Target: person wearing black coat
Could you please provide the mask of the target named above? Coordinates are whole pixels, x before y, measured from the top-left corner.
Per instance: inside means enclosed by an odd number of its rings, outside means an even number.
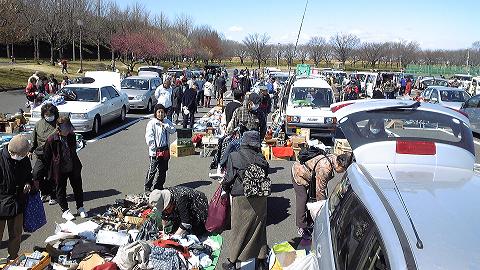
[[[177,115],[176,116],[175,123],[178,123],[178,119],[180,114],[181,114],[181,107],[183,95],[183,88],[182,84],[180,80],[176,80],[175,82],[175,86],[172,91],[172,107],[173,111],[172,116],[172,121],[173,119],[173,114]]]
[[[0,234],[2,236],[7,223],[9,236],[8,245],[8,259],[12,260],[18,257],[18,253],[20,246],[23,229],[23,214],[25,206],[26,193],[30,192],[32,183],[31,163],[27,156],[30,146],[27,138],[21,135],[13,137],[8,146],[3,148],[0,153]]]
[[[193,84],[191,88],[185,91],[183,95],[182,102],[183,124],[183,128],[187,128],[188,123],[189,124],[191,129],[192,127],[193,129],[194,121],[194,116],[197,110],[196,96],[197,94],[197,88],[196,84]]]

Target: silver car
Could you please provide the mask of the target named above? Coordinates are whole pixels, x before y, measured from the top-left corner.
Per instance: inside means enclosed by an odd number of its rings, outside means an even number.
[[[461,111],[467,114],[469,118],[471,126],[472,131],[476,133],[480,133],[480,95],[476,95],[467,100],[461,107]]]
[[[152,112],[154,107],[157,102],[155,96],[155,92],[156,88],[162,84],[161,78],[157,77],[147,77],[133,76],[124,79],[121,83],[121,91],[128,95],[129,107],[130,109],[145,110],[148,112]]]
[[[429,86],[423,91],[421,95],[426,102],[435,103],[439,104],[446,107],[457,110],[460,110],[461,106],[466,100],[470,98],[470,95],[462,89],[458,88],[437,86]]]
[[[474,269],[480,266],[480,236],[478,232],[480,217],[474,213],[480,190],[480,175],[473,171],[475,159],[472,133],[470,132],[468,118],[453,110],[433,104],[395,100],[379,100],[352,104],[337,110],[339,126],[352,147],[356,159],[333,190],[315,219],[312,248],[317,256],[320,269]]]

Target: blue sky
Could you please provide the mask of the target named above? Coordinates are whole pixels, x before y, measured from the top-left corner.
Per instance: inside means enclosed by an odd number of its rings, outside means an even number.
[[[424,0],[382,1],[378,0],[366,1],[357,1],[351,0],[335,1],[309,0],[307,11],[299,43],[305,43],[313,36],[321,36],[327,39],[338,32],[355,34],[363,41],[380,41],[417,40],[422,48],[429,49],[441,48],[446,49],[468,48],[476,40],[480,40],[480,0],[448,0],[442,1]],[[295,42],[305,4],[305,0],[244,0],[238,1],[190,0],[176,1],[154,0],[114,0],[123,7],[131,5],[135,2],[141,3],[151,14],[157,14],[163,12],[171,19],[180,14],[187,14],[192,17],[196,25],[205,24],[212,26],[226,37],[240,42],[249,32],[267,33],[271,36],[270,43],[282,43]]]

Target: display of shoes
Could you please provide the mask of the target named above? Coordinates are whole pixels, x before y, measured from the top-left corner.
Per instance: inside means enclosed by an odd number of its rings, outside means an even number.
[[[70,221],[75,219],[74,215],[69,211],[71,210],[65,210],[67,211],[63,212],[62,217],[63,218],[68,221]]]

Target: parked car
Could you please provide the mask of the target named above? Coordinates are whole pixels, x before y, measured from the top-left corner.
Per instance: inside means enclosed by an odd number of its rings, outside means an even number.
[[[465,74],[454,74],[450,80],[449,81],[451,84],[455,79],[460,83],[460,87],[464,89],[464,90],[468,90],[469,89],[472,82],[473,77],[471,75]]]
[[[330,105],[335,102],[335,99],[333,91],[329,84],[324,80],[316,77],[302,77],[295,80],[286,91],[286,96],[288,100],[286,104],[285,114],[286,118],[285,125],[285,130],[287,135],[295,134],[300,128],[309,128],[311,133],[311,137],[332,137],[335,132],[336,120],[333,113],[330,109]]]
[[[472,131],[476,133],[480,133],[480,95],[475,95],[469,99],[462,105],[461,110],[463,112],[467,114],[470,122]]]
[[[472,212],[475,207],[472,203],[478,200],[480,175],[473,170],[475,159],[473,139],[468,118],[457,112],[435,104],[422,103],[406,100],[370,100],[366,102],[351,103],[337,110],[339,127],[352,147],[355,160],[333,190],[315,218],[312,248],[317,257],[320,269],[470,269],[480,265],[479,229],[480,217]]]
[[[188,80],[189,79],[193,77],[193,73],[190,70],[186,69],[185,70],[181,69],[170,69],[166,72],[170,75],[175,75],[175,76],[177,79],[181,77],[182,76],[186,76]]]
[[[448,80],[442,78],[436,77],[425,77],[419,81],[419,90],[423,90],[430,86],[440,86],[447,87],[448,85]]]
[[[158,77],[133,76],[125,79],[121,82],[121,91],[128,95],[129,107],[130,109],[134,109],[145,110],[148,112],[152,112],[155,105],[156,105],[157,101],[155,97],[155,92],[156,88],[162,84],[162,79]]]
[[[86,72],[84,76],[92,78],[96,81],[89,84],[70,84],[61,89],[57,94],[64,97],[66,102],[57,106],[61,115],[69,116],[76,132],[93,132],[95,135],[99,133],[102,125],[117,119],[123,122],[129,109],[128,98],[126,94],[118,91],[120,88],[120,74],[114,72],[102,71],[97,71],[93,72]],[[41,107],[39,106],[32,111],[32,116],[29,123],[34,124],[41,119]]]
[[[162,75],[164,72],[164,68],[161,66],[141,66],[143,67],[139,67],[138,71],[140,76],[142,74],[139,72],[154,72],[158,74],[158,77],[162,77]]]
[[[446,87],[436,86],[430,86],[422,92],[421,97],[427,102],[433,103],[437,103],[441,105],[452,109],[459,110],[464,102],[470,98],[470,95],[461,88]]]

